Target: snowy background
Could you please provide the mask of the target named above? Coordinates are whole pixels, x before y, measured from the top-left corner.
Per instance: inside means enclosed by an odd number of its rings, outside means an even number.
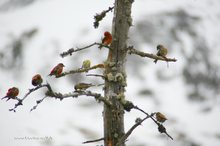
[[[166,62],[159,62],[155,65],[151,59],[128,55],[127,65],[128,77],[128,85],[126,89],[127,99],[131,101],[149,113],[159,111],[165,114],[169,120],[165,122],[168,133],[173,136],[174,141],[158,133],[156,125],[152,121],[148,120],[135,130],[127,143],[130,146],[220,146],[220,98],[220,69],[219,65],[220,57],[220,0],[136,0],[132,7],[133,26],[130,30],[129,45],[133,45],[140,50],[156,54],[156,45],[160,43],[169,48],[169,57],[178,59],[177,63],[169,63],[168,69]],[[104,82],[96,78],[88,77],[83,74],[76,74],[57,79],[47,76],[52,68],[60,62],[65,64],[65,71],[80,67],[83,60],[90,59],[93,65],[104,61],[107,55],[106,49],[101,51],[94,47],[87,51],[76,53],[69,57],[61,58],[58,54],[72,47],[79,47],[100,41],[104,31],[111,31],[112,13],[108,13],[97,30],[93,28],[93,15],[113,5],[113,0],[42,0],[0,0],[0,94],[3,98],[9,88],[16,85],[20,90],[20,97],[24,96],[32,86],[31,79],[34,74],[39,73],[43,76],[44,82],[49,81],[55,91],[66,93],[73,91],[74,84],[79,81],[97,83]],[[34,92],[26,99],[23,106],[18,107],[16,114],[7,110],[13,107],[16,102],[11,100],[8,102],[0,101],[0,145],[9,146],[81,146],[83,141],[100,138],[103,136],[102,105],[95,102],[92,98],[82,97],[75,99],[66,99],[62,101],[47,98],[36,110],[29,112],[37,100],[43,97],[45,89]],[[136,118],[145,116],[135,110],[125,114],[125,130],[133,125]],[[85,144],[88,146],[101,145],[102,141],[97,143]],[[96,91],[102,93],[100,88],[92,88]],[[102,73],[101,69],[90,73]],[[40,139],[27,139],[35,137]]]

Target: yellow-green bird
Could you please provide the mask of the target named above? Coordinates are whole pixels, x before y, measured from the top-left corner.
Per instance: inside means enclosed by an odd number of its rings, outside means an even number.
[[[157,49],[158,51],[156,55],[159,56],[166,58],[167,52],[168,54],[168,49],[166,48],[162,45],[157,45]],[[154,60],[155,64],[156,64],[158,60],[156,59]]]
[[[91,61],[89,60],[84,60],[82,66],[83,69],[89,69],[91,65]]]
[[[75,91],[82,91],[88,89],[89,87],[96,86],[90,83],[79,83],[74,86]]]

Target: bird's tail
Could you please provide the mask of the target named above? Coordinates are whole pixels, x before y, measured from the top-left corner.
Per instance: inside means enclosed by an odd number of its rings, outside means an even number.
[[[10,97],[6,96],[4,97],[2,97],[1,100],[5,99],[6,98],[7,98],[6,101],[10,100]]]
[[[47,76],[52,76],[52,74],[48,74]]]
[[[5,98],[7,98],[7,96],[3,97],[0,99],[3,100]]]

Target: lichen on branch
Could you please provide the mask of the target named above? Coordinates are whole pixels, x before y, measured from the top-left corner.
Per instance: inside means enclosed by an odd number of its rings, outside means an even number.
[[[9,111],[13,111],[16,112],[16,108],[19,106],[23,105],[23,101],[33,92],[41,88],[45,87],[49,90],[47,91],[53,92],[51,87],[49,83],[45,83],[47,84],[43,84],[38,86],[34,88],[29,89],[29,91],[25,94],[23,98],[19,99],[20,98],[15,99],[18,101],[15,105],[14,108],[10,109],[9,110]]]
[[[109,7],[108,10],[105,10],[100,13],[95,15],[94,18],[95,20],[93,24],[94,28],[98,28],[99,24],[100,21],[105,17],[108,12],[113,10],[115,8],[113,7]]]
[[[91,67],[87,68],[80,68],[73,70],[67,71],[69,72],[64,72],[58,76],[55,77],[58,78],[71,74],[81,73],[91,71],[89,70],[93,70],[99,68],[104,68],[104,64],[98,64]]]
[[[87,49],[91,48],[91,47],[96,45],[99,46],[105,47],[109,49],[111,49],[109,46],[105,45],[104,45],[101,43],[100,43],[95,42],[91,44],[84,47],[78,48],[76,46],[76,49],[72,48],[71,48],[66,51],[61,53],[60,56],[63,58],[69,55],[71,56],[73,53]]]
[[[130,46],[126,49],[128,49],[128,54],[133,54],[143,57],[147,57],[153,59],[155,59],[168,62],[175,62],[178,60],[174,58],[167,58],[155,55],[155,54],[143,52],[135,49],[134,48],[133,46]]]
[[[111,102],[106,99],[108,98],[103,97],[101,94],[92,92],[90,91],[82,91],[72,92],[64,94],[55,92],[49,92],[49,90],[46,94],[46,96],[53,97],[57,99],[64,100],[62,99],[69,98],[76,98],[80,96],[90,96],[95,98],[98,102],[102,102],[107,105],[110,106],[111,106]]]
[[[132,110],[130,109],[135,109],[145,114],[148,117],[146,117],[142,119],[137,120],[137,121],[125,134],[120,140],[120,143],[119,144],[123,142],[125,142],[125,141],[137,126],[138,126],[144,121],[149,118],[158,126],[158,130],[161,134],[162,133],[166,134],[169,138],[173,140],[173,138],[167,133],[166,129],[161,122],[162,121],[158,121],[158,117],[156,120],[154,117],[155,113],[156,114],[160,112],[156,112],[149,114],[142,109],[137,106],[136,106],[130,101],[126,100],[122,100],[120,99],[121,104],[123,105],[125,110],[129,112]]]

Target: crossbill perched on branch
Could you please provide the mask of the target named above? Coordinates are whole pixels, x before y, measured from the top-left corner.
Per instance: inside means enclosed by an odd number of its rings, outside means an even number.
[[[50,76],[55,75],[56,77],[60,75],[61,75],[61,74],[63,70],[64,64],[62,63],[60,63],[52,69],[49,75]]]
[[[104,38],[102,40],[102,45],[99,46],[100,50],[103,46],[104,44],[106,46],[112,43],[112,36],[110,32],[106,31],[105,33],[104,31]]]
[[[157,121],[162,123],[166,121],[167,120],[166,116],[159,112],[156,112],[156,119]]]
[[[11,87],[13,88],[9,88],[7,93],[5,97],[4,97],[1,99],[8,98],[6,101],[10,100],[11,99],[16,99],[16,97],[17,97],[19,93],[19,89],[16,87]]]
[[[94,86],[96,86],[90,83],[79,83],[74,86],[75,91],[80,91],[85,90],[90,87]]]
[[[168,51],[169,50],[162,45],[157,45],[157,49],[158,51],[156,55],[159,56],[160,56],[166,59],[166,56],[168,52]],[[158,60],[156,59],[154,60],[155,64],[156,64]]]
[[[89,60],[84,60],[82,66],[83,69],[89,69],[91,65],[91,61]]]
[[[37,86],[42,84],[43,80],[40,74],[36,74],[36,75],[32,77],[32,84],[33,86]]]

